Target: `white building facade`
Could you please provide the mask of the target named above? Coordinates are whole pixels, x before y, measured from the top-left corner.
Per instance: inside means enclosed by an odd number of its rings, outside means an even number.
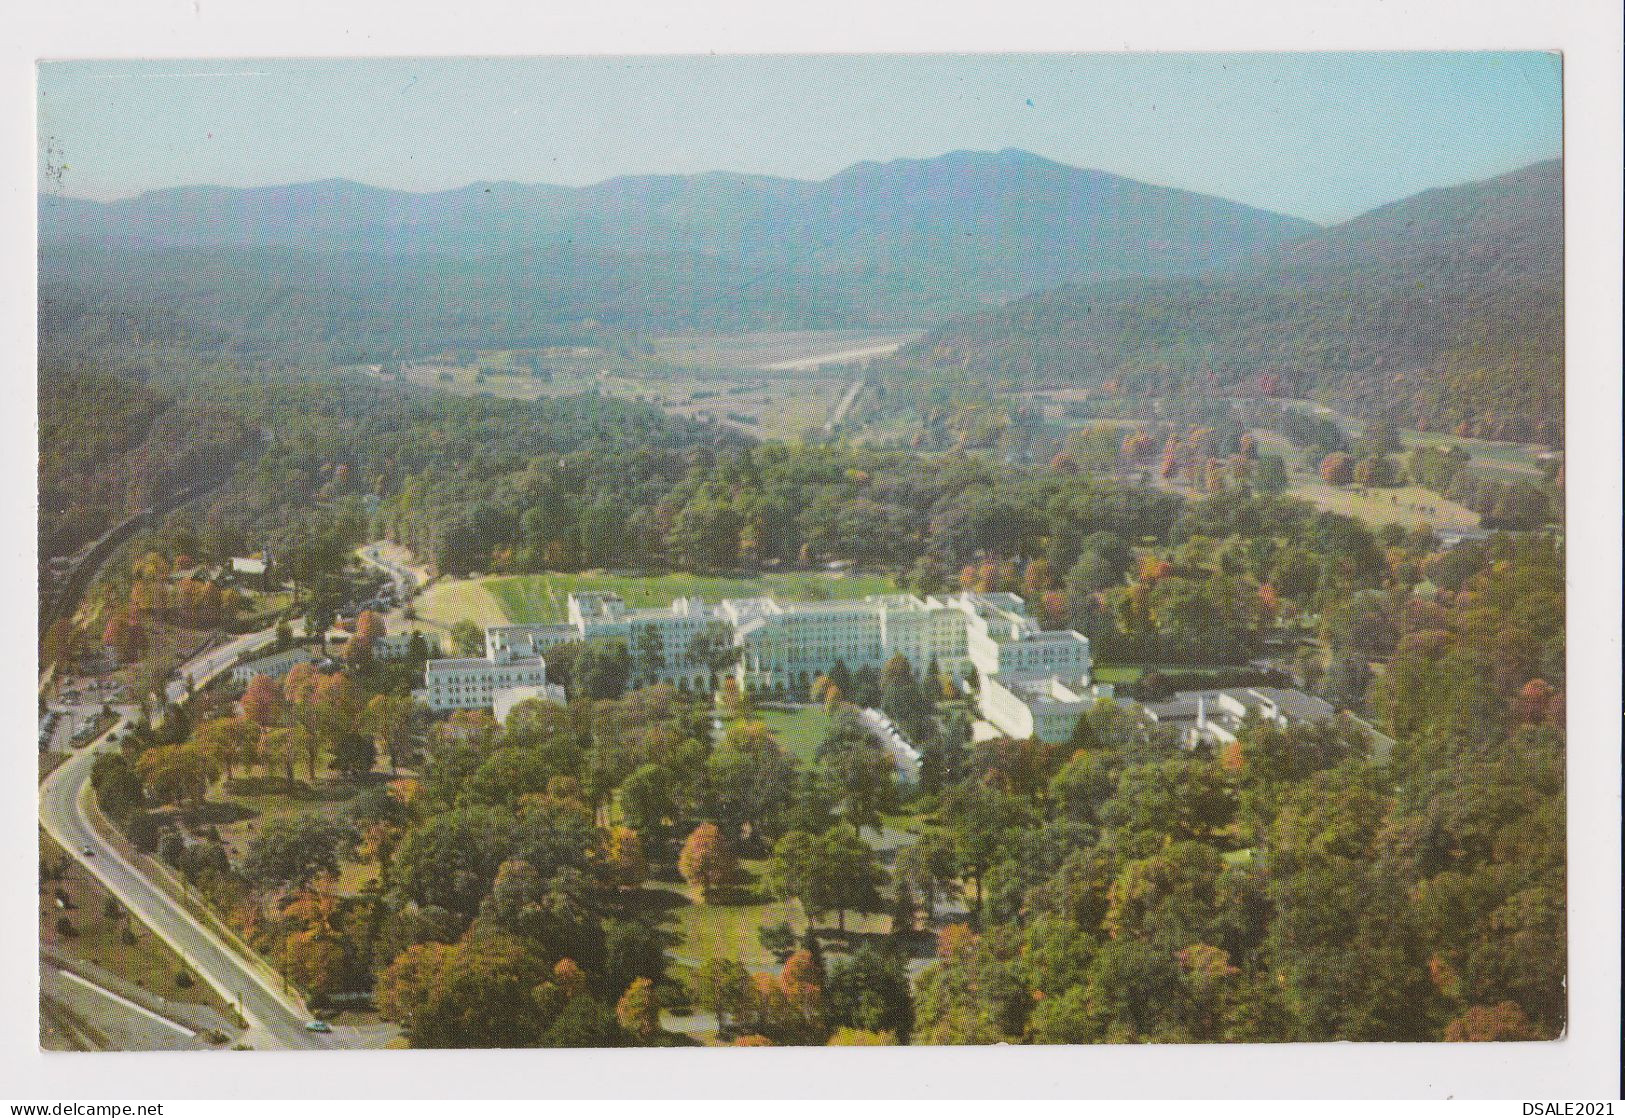
[[[679,598],[666,608],[630,609],[617,594],[597,592],[569,595],[566,624],[497,626],[487,630],[485,657],[429,661],[424,698],[433,710],[489,708],[498,688],[546,684],[545,653],[566,641],[623,643],[632,657],[632,684],[664,683],[702,693],[718,685],[708,652],[719,643],[737,656],[729,671],[744,689],[805,693],[812,680],[841,661],[850,669],[880,665],[901,654],[918,674],[930,664],[956,681],[978,680],[984,717],[1004,733],[1063,741],[1093,698],[1089,640],[1072,630],[1042,630],[1017,595],[965,593],[921,598],[910,594],[879,595],[857,600],[784,603],[770,597],[729,599],[712,606],[697,598]]]

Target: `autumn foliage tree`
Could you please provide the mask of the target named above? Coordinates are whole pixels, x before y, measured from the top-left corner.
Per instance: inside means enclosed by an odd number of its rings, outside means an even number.
[[[706,822],[697,827],[684,842],[678,861],[679,870],[689,884],[700,889],[704,898],[709,902],[717,890],[733,881],[737,873],[737,862],[721,830],[714,823]]]
[[[356,618],[353,636],[345,650],[345,659],[353,663],[366,663],[372,659],[377,642],[387,634],[383,618],[372,610],[363,610]]]
[[[632,982],[617,1003],[615,1011],[617,1022],[627,1034],[643,1044],[651,1043],[660,1033],[659,1009],[652,982],[646,977],[639,977]]]
[[[1320,461],[1319,470],[1322,480],[1329,485],[1347,485],[1353,480],[1354,460],[1349,454],[1339,451],[1327,455]]]
[[[284,706],[282,691],[274,677],[262,674],[254,675],[245,690],[241,703],[244,716],[261,727],[270,727],[278,722]]]

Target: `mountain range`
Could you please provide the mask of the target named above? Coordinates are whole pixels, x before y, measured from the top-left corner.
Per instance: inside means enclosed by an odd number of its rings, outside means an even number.
[[[252,306],[232,309],[250,293],[264,289],[259,311],[275,319],[293,304],[309,304],[317,335],[343,335],[379,312],[455,298],[475,327],[499,331],[588,320],[637,328],[919,325],[1061,283],[1193,273],[1315,228],[1307,222],[1215,198],[1070,167],[1024,152],[1010,150],[855,165],[821,182],[732,174],[624,177],[581,188],[495,182],[424,195],[337,180],[263,188],[183,187],[107,203],[44,195],[39,206],[44,278],[137,287],[142,294],[205,300],[209,314],[254,332]],[[225,298],[213,301],[197,288],[201,276]]]
[[[183,187],[105,203],[46,194],[39,199],[42,293],[156,310],[236,353],[369,361],[469,346],[530,346],[669,331],[885,326],[934,327],[902,360],[996,382],[1109,384],[1154,392],[1249,389],[1262,377],[1276,390],[1337,401],[1355,411],[1495,437],[1559,441],[1562,423],[1562,174],[1555,160],[1481,182],[1427,191],[1329,228],[1189,191],[1159,187],[1010,149],[856,164],[821,182],[727,173],[622,177],[580,188],[493,181],[426,195],[337,180],[263,188]]]
[[[1423,192],[1332,227],[1261,248],[1197,275],[1062,285],[937,327],[904,356],[936,367],[974,369],[984,378],[1119,388],[1126,391],[1255,391],[1262,382],[1273,392],[1328,400],[1363,415],[1384,415],[1408,425],[1502,439],[1561,443],[1563,419],[1562,169],[1552,160],[1484,181]]]

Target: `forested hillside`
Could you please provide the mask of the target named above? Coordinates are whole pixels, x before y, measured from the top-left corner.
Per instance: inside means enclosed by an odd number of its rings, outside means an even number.
[[[1560,163],[1547,162],[1488,181],[1424,192],[1338,226],[1262,251],[1240,264],[1190,278],[1067,286],[943,326],[915,345],[908,358],[990,381],[1089,385],[1166,395],[1190,391],[1311,396],[1410,426],[1501,439],[1561,443],[1563,394],[1562,183]]]
[[[185,319],[223,334],[238,352],[293,350],[359,361],[457,344],[530,345],[567,341],[572,334],[681,328],[746,329],[915,324],[1062,282],[1179,274],[1209,267],[1311,228],[1304,222],[1206,196],[1147,185],[1009,150],[855,166],[821,183],[726,174],[621,178],[579,189],[491,182],[426,196],[338,181],[252,189],[188,187],[106,204],[53,196],[41,197],[42,277],[130,298],[162,297]]]

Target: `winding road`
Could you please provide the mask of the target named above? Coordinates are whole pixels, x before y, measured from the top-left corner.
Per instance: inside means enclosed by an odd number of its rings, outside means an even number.
[[[77,752],[50,774],[40,787],[40,820],[47,833],[104,885],[132,913],[162,939],[222,997],[237,1008],[249,1027],[242,1041],[254,1048],[291,1049],[335,1049],[383,1046],[396,1032],[390,1027],[364,1028],[334,1027],[331,1033],[314,1033],[305,1028],[312,1016],[295,994],[283,991],[276,975],[187,910],[133,864],[92,824],[89,812],[90,776],[97,755],[110,745],[110,736],[132,725],[135,708],[125,708],[117,724],[94,743]],[[187,691],[186,679],[198,688],[231,666],[239,656],[267,646],[276,640],[274,629],[242,636],[189,660],[166,688],[171,701],[178,701]]]

